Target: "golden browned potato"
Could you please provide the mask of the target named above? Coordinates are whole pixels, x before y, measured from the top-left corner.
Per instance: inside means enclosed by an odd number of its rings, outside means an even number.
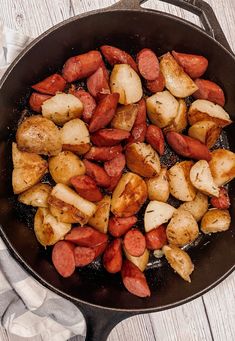
[[[110,76],[110,87],[112,93],[119,93],[120,97],[119,98],[119,103],[126,105],[138,102],[143,96],[143,91],[141,82],[140,78],[136,72],[132,69],[130,65],[126,64],[116,64],[113,69]]]
[[[168,200],[170,192],[168,177],[166,168],[162,168],[158,176],[153,177],[146,180],[146,182],[148,190],[148,194],[149,200],[155,200],[165,202]]]
[[[156,175],[159,175],[161,167],[160,165],[160,161],[159,157],[157,153],[149,144],[143,143],[137,142],[139,143],[133,143],[129,145],[126,149],[126,154],[125,152],[127,166],[131,171],[140,175],[144,177],[152,177]]]
[[[50,120],[39,115],[35,115],[27,118],[21,123],[17,130],[16,136],[16,140],[18,147],[21,151],[45,155],[56,155],[60,152],[62,148],[60,132],[56,125]]]
[[[150,201],[146,208],[144,218],[144,223],[145,231],[148,232],[157,227],[169,221],[176,210],[174,207],[166,203],[153,200],[155,201]]]
[[[55,156],[50,158],[49,161],[49,170],[51,175],[53,179],[56,183],[61,183],[66,185],[70,185],[70,180],[73,176],[84,175],[86,170],[84,163],[82,162],[78,156],[73,153],[69,151],[64,151]]]
[[[82,120],[78,119],[74,119],[64,124],[64,125],[61,130],[61,134],[62,148],[64,150],[68,150],[76,153],[80,155],[85,154],[90,148],[91,147],[90,142],[90,135],[86,125],[85,124]]]
[[[193,165],[193,161],[185,161],[177,163],[168,170],[169,181],[170,187],[170,193],[176,198],[182,201],[193,201],[196,195],[196,190],[190,180],[189,174],[191,169]]]
[[[166,232],[167,238],[170,244],[175,245],[181,247],[188,244],[192,242],[197,238],[199,234],[199,230],[198,225],[195,219],[192,214],[188,211],[181,208],[178,208],[174,213],[168,225],[167,226]]]
[[[52,190],[51,194],[48,199],[49,207],[52,214],[60,221],[66,223],[79,223],[82,225],[86,224],[91,217],[95,212],[97,208],[95,204],[79,196],[77,193],[67,186],[63,184],[57,184]]]
[[[107,195],[105,195],[102,200],[96,203],[97,209],[96,211],[90,219],[89,218],[88,224],[98,230],[103,233],[107,233],[108,229],[109,216],[110,212],[111,201],[111,197]]]
[[[111,127],[113,128],[125,130],[130,132],[134,124],[138,111],[138,104],[131,104],[127,105],[123,105],[117,108],[116,112],[111,122]]]
[[[229,229],[231,223],[231,219],[230,214],[228,210],[214,209],[215,208],[208,210],[204,216],[203,217],[201,223],[201,230],[206,234],[221,232],[225,231]]]
[[[50,120],[59,125],[62,125],[72,119],[79,118],[82,114],[83,109],[83,105],[81,101],[75,96],[71,94],[61,93],[57,93],[56,95],[47,100],[43,102],[42,107],[42,115]]]
[[[208,209],[208,197],[202,193],[201,192],[197,192],[196,196],[193,201],[186,202],[180,205],[180,209],[181,208],[190,212],[198,223],[201,219]]]
[[[64,239],[64,236],[69,232],[71,228],[71,224],[63,223],[58,221],[50,212],[48,208],[38,208],[38,209],[34,218],[34,230],[36,237],[40,244],[41,244],[46,247],[46,246],[53,245],[57,242],[62,239]]]
[[[169,131],[174,131],[180,133],[187,127],[187,107],[184,99],[179,99],[178,103],[179,103],[177,114],[175,118],[173,120],[170,125],[165,127],[164,130],[165,133]]]
[[[188,116],[189,124],[192,125],[197,122],[200,121],[206,120],[210,120],[214,122],[218,125],[222,127],[226,126],[232,123],[232,122],[229,115],[220,105],[216,104],[213,103],[207,100],[197,99],[199,100],[194,101],[191,105],[188,112]]]
[[[133,215],[137,213],[147,198],[147,188],[146,184],[143,179],[139,176],[131,172],[127,172],[122,176],[115,189],[112,196],[111,207],[111,212],[115,215],[119,217],[128,217]]]
[[[209,163],[210,168],[214,181],[215,182],[217,186],[221,186],[229,182],[235,178],[235,154],[231,151],[223,149],[215,149],[211,154],[212,158]]]
[[[14,193],[18,194],[27,190],[34,185],[40,181],[43,176],[47,171],[48,167],[47,161],[43,159],[38,155],[33,153],[21,152],[17,147],[16,143],[12,143],[12,151],[13,167],[14,167],[12,175],[12,185]]]
[[[220,136],[221,128],[215,122],[211,121],[212,120],[208,121],[204,120],[206,121],[199,121],[194,124],[189,128],[188,133],[189,136],[198,140],[205,144],[209,148],[211,148],[215,143],[219,137]]]
[[[161,57],[160,64],[160,68],[164,76],[165,80],[165,85],[167,89],[171,92],[173,96],[180,98],[184,98],[189,96],[193,94],[198,88],[197,86],[189,76],[189,75],[185,73],[183,69],[177,62],[172,55],[168,52]]]
[[[137,266],[142,272],[146,269],[149,259],[149,252],[146,248],[145,251],[141,256],[137,257],[130,255],[125,248],[126,247],[123,247],[124,253],[127,259]]]
[[[176,117],[178,112],[179,103],[178,102],[175,98],[169,91],[165,90],[166,91],[158,92],[150,97],[148,97],[146,101],[147,109],[147,113],[149,118],[151,122],[161,128],[163,128],[171,124]]]
[[[163,247],[163,251],[168,262],[173,269],[186,281],[191,282],[190,276],[194,269],[194,266],[191,260],[191,259],[187,253],[179,248],[173,245],[166,245]]]
[[[198,160],[192,167],[190,171],[190,179],[194,187],[196,188],[201,192],[207,195],[218,197],[219,195],[219,188],[214,181],[211,172],[208,162],[205,160]]]
[[[27,205],[30,205],[36,207],[48,207],[48,198],[52,189],[51,186],[45,183],[39,183],[30,188],[18,196],[18,201],[19,201]]]

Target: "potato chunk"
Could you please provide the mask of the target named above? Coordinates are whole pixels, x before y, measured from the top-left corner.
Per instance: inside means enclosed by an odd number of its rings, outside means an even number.
[[[180,205],[180,209],[181,208],[190,212],[198,223],[201,219],[208,209],[208,197],[202,193],[201,192],[197,192],[196,196],[193,201],[186,202]]]
[[[209,148],[211,148],[215,143],[219,137],[220,136],[221,128],[215,122],[211,121],[205,121],[207,120],[203,121],[199,121],[194,124],[189,128],[188,133],[189,136],[198,140],[205,144]]]
[[[157,227],[169,221],[176,210],[173,206],[169,205],[169,204],[153,200],[155,201],[150,201],[146,208],[144,218],[144,223],[145,231],[148,232]]]
[[[170,125],[165,127],[164,130],[165,133],[169,131],[174,131],[180,133],[187,128],[187,107],[184,99],[179,99],[178,103],[179,103],[177,114],[176,116],[170,124]]]
[[[214,209],[209,209],[203,217],[201,223],[201,229],[205,234],[221,232],[228,230],[230,226],[231,222],[231,218],[228,210]]]
[[[89,218],[88,224],[93,227],[99,231],[103,233],[107,233],[108,229],[109,215],[110,214],[111,198],[111,197],[107,195],[103,197],[103,199],[96,203],[97,209],[96,211],[90,219]]]
[[[158,176],[153,177],[146,180],[146,182],[148,190],[148,194],[149,200],[155,200],[165,202],[168,200],[170,192],[168,177],[166,168],[162,168]]]
[[[125,248],[124,246],[123,248],[124,252],[127,259],[137,266],[142,272],[146,269],[149,259],[149,253],[148,249],[145,249],[144,253],[141,256],[137,257],[130,255]]]
[[[39,183],[30,188],[18,196],[18,201],[19,201],[27,205],[30,205],[36,207],[48,207],[48,198],[52,189],[51,186],[45,183]]]
[[[215,149],[211,154],[212,158],[209,163],[210,168],[214,181],[215,182],[217,186],[221,186],[229,182],[235,178],[235,154],[231,151],[224,149]]]
[[[138,111],[138,104],[130,104],[128,105],[123,105],[117,108],[117,110],[111,122],[111,126],[112,128],[121,129],[129,132],[131,131],[135,121]]]

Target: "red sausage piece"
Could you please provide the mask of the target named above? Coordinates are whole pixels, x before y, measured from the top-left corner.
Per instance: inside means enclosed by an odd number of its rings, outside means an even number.
[[[154,93],[163,91],[165,87],[165,79],[163,73],[160,71],[158,78],[152,81],[147,81],[146,84],[147,89],[151,92]]]
[[[87,79],[87,87],[89,92],[92,96],[96,98],[101,98],[103,94],[104,95],[110,94],[110,90],[107,78],[106,77],[105,72],[101,66]]]
[[[162,225],[158,227],[154,229],[153,229],[145,234],[146,243],[146,247],[150,250],[152,250],[161,249],[167,242],[166,231],[164,226]]]
[[[113,192],[117,185],[121,177],[121,173],[119,176],[116,176],[110,177],[110,184],[108,188],[107,186],[107,191],[109,192]]]
[[[193,95],[194,98],[199,99],[203,99],[208,100],[217,104],[224,106],[225,102],[225,96],[223,91],[222,88],[215,83],[211,81],[202,79],[197,79],[194,81],[198,88],[199,88]]]
[[[41,107],[44,102],[48,99],[52,97],[53,96],[42,94],[38,94],[40,93],[33,92],[30,97],[29,102],[30,108],[35,111],[39,113],[41,113]]]
[[[75,246],[74,253],[75,263],[76,267],[81,267],[85,266],[89,264],[95,259],[95,255],[96,253],[94,249],[93,248],[78,246],[76,248]]]
[[[146,122],[146,103],[144,99],[143,98],[137,103],[138,105],[138,109],[136,118],[134,123],[134,127],[140,125],[138,124],[142,124]]]
[[[106,270],[110,273],[116,273],[120,271],[121,271],[122,265],[122,251],[121,240],[119,239],[115,239],[108,245],[104,253],[103,260],[103,264]]]
[[[91,149],[84,155],[85,159],[100,161],[104,161],[103,162],[111,160],[116,157],[116,156],[122,152],[122,146],[120,145],[116,145],[118,146],[106,147],[91,147]]]
[[[89,126],[89,130],[91,133],[103,128],[110,123],[115,113],[117,106],[119,98],[119,94],[118,93],[115,93],[107,95],[105,97],[101,99],[101,100],[97,106],[92,116],[91,121]]]
[[[147,48],[143,48],[137,55],[137,63],[139,71],[143,78],[150,81],[156,80],[159,76],[160,71],[159,62],[157,57],[155,53],[151,50]]]
[[[180,53],[173,51],[172,50],[172,54],[175,59],[176,59],[177,63],[181,65],[186,73],[191,77],[194,79],[195,78],[201,77],[205,72],[208,66],[208,61],[205,57],[198,55],[190,54]]]
[[[107,187],[109,186],[111,181],[110,178],[104,169],[100,166],[85,159],[84,158],[83,162],[86,168],[86,174],[95,180],[95,181],[97,185],[103,187]]]
[[[230,204],[230,199],[228,193],[228,192],[225,188],[221,187],[220,189],[219,196],[218,198],[215,197],[211,198],[210,202],[212,206],[218,209],[227,209],[229,208],[231,203]]]
[[[131,229],[133,230],[129,230],[125,235],[124,240],[124,244],[125,248],[130,255],[137,257],[141,256],[144,252],[146,248],[146,241],[144,236],[140,231],[136,229]]]
[[[147,129],[146,136],[146,141],[161,155],[165,154],[164,153],[165,146],[164,145],[164,138],[163,133],[161,129],[155,125],[149,125]]]
[[[133,127],[131,131],[131,135],[128,140],[128,144],[134,143],[137,142],[144,142],[147,130],[147,126],[146,122],[144,122],[142,123],[137,125]]]
[[[97,146],[113,146],[118,144],[123,140],[129,138],[130,134],[129,132],[121,129],[109,128],[111,129],[102,129],[96,132],[92,135],[91,136],[91,142]]]
[[[74,250],[75,246],[71,243],[66,241],[58,241],[54,246],[52,252],[52,260],[53,264],[60,275],[65,278],[71,276],[75,270],[75,265]]]
[[[61,75],[55,73],[55,74],[52,75],[46,78],[40,82],[32,86],[33,89],[41,93],[51,95],[55,95],[58,91],[62,92],[64,89],[66,85],[66,81],[65,80]]]
[[[133,58],[126,52],[116,47],[110,46],[108,45],[104,45],[100,47],[102,53],[110,65],[114,66],[116,64],[129,64],[137,73],[138,71],[138,69],[136,64]]]
[[[69,92],[73,94],[73,95],[80,99],[80,100],[83,104],[84,108],[82,115],[82,119],[87,123],[89,123],[96,107],[96,103],[94,98],[87,92],[81,89],[77,89],[79,90],[71,91]]]
[[[123,283],[127,290],[131,293],[139,297],[146,297],[150,296],[150,290],[144,274],[139,270],[139,268],[128,260],[124,260],[121,272]]]
[[[94,252],[95,250],[95,258],[96,258],[101,255],[102,255],[105,250],[107,246],[108,242],[106,240],[106,242],[94,247],[93,248]]]
[[[111,177],[116,177],[121,175],[125,166],[126,162],[125,157],[124,155],[120,153],[120,154],[113,159],[104,163],[104,168],[107,174]]]
[[[70,58],[65,62],[62,73],[66,81],[70,82],[87,77],[94,73],[99,67],[102,61],[102,57],[100,53],[100,52],[92,50],[84,54],[81,54]]]
[[[89,247],[96,247],[107,242],[108,238],[107,235],[96,230],[91,227],[87,226],[82,226],[78,227],[74,227],[65,237],[65,240],[72,242],[80,246]]]
[[[135,216],[131,216],[126,218],[120,218],[113,216],[113,217],[109,219],[109,223],[108,228],[110,234],[115,237],[120,237],[126,233],[137,221],[137,219]]]
[[[81,175],[79,176],[75,176],[70,179],[70,181],[73,186],[78,194],[85,199],[94,202],[100,201],[103,197],[103,196],[93,179],[87,175]]]

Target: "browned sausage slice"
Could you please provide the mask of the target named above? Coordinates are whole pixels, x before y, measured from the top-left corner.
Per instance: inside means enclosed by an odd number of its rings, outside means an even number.
[[[211,81],[202,79],[197,79],[193,82],[198,86],[198,90],[193,94],[193,97],[197,99],[203,99],[208,100],[217,104],[224,106],[225,102],[225,96],[223,91],[222,88],[215,83]]]
[[[122,251],[121,240],[119,239],[114,239],[107,247],[104,253],[103,260],[103,264],[105,269],[110,273],[116,273],[120,271],[121,271],[122,265]]]
[[[93,134],[91,136],[91,142],[97,146],[113,146],[119,144],[121,141],[126,139],[129,138],[130,134],[128,131],[120,129],[111,128],[109,129],[103,129],[99,130]]]
[[[135,257],[137,257],[141,256],[144,252],[146,248],[146,241],[144,236],[140,231],[136,229],[131,229],[133,230],[129,230],[125,235],[124,240],[124,244],[125,248],[129,254]]]
[[[159,62],[157,57],[155,53],[151,50],[147,48],[143,48],[137,55],[137,63],[139,71],[143,78],[150,81],[156,80],[159,76],[160,70]]]
[[[138,71],[138,69],[136,64],[133,58],[126,52],[116,47],[110,46],[108,45],[104,45],[100,47],[102,53],[110,65],[114,66],[116,64],[129,64],[137,73]]]
[[[87,80],[87,87],[89,92],[93,97],[98,98],[102,98],[102,95],[105,95],[110,94],[110,90],[107,78],[106,78],[104,69],[100,66]]]
[[[84,158],[83,162],[86,168],[86,174],[94,179],[97,185],[103,187],[108,187],[110,184],[111,180],[110,178],[104,169],[100,166],[96,164],[85,159]]]
[[[96,103],[95,100],[89,93],[82,89],[78,89],[73,91],[69,91],[75,96],[80,99],[80,100],[83,104],[84,108],[82,115],[82,119],[87,123],[89,123],[96,107]]]
[[[198,78],[202,76],[205,72],[208,66],[208,61],[204,56],[191,54],[180,53],[173,51],[172,50],[172,54],[175,59],[176,59],[177,63],[181,65],[186,73],[191,77],[194,79],[194,78]]]
[[[162,92],[164,90],[165,86],[165,79],[163,73],[160,71],[158,78],[152,81],[148,81],[146,82],[146,86],[149,91],[153,93],[160,92]]]
[[[165,154],[164,153],[165,148],[164,139],[163,133],[161,129],[155,125],[149,125],[147,129],[146,136],[146,141],[161,155]]]
[[[107,186],[107,191],[109,192],[113,192],[116,187],[118,183],[121,178],[121,174],[118,176],[116,176],[110,177],[110,184],[108,188]]]
[[[60,75],[55,73],[55,74],[52,75],[46,78],[40,82],[32,86],[33,89],[41,93],[51,95],[55,95],[58,91],[62,92],[65,89],[66,83],[65,79]]]
[[[52,252],[52,260],[53,264],[60,275],[65,278],[71,276],[75,270],[75,265],[74,250],[75,246],[71,243],[66,241],[58,241],[54,246]]]
[[[95,258],[96,253],[94,249],[93,248],[78,246],[76,248],[75,246],[74,253],[75,263],[76,267],[82,267],[87,265],[91,263]]]
[[[137,103],[138,105],[138,109],[136,118],[134,123],[134,127],[140,125],[138,124],[142,124],[146,122],[146,103],[144,99],[143,98]]]
[[[83,197],[83,198],[92,202],[96,202],[102,200],[103,196],[93,179],[87,175],[82,175],[78,176],[75,176],[70,179],[70,181],[73,186],[78,194]]]
[[[128,140],[128,144],[134,143],[137,142],[144,142],[147,130],[147,126],[146,122],[144,122],[140,124],[134,126],[131,131],[131,135]]]
[[[145,234],[146,242],[146,246],[149,250],[153,250],[160,249],[167,243],[166,230],[164,226],[162,225],[158,227],[154,229],[153,229]]]
[[[82,226],[78,227],[74,227],[65,237],[65,240],[72,242],[80,246],[89,247],[95,247],[100,245],[106,243],[108,239],[107,235],[96,230],[89,226]]]
[[[101,244],[94,247],[93,248],[94,252],[95,250],[95,258],[96,258],[101,255],[102,255],[106,248],[108,244],[108,241],[105,241],[107,242]]]
[[[44,94],[40,94],[35,92],[33,92],[30,97],[29,102],[30,108],[35,111],[39,113],[41,113],[41,107],[44,102],[48,99],[52,97],[52,96]]]
[[[135,216],[131,216],[126,218],[120,218],[113,216],[113,217],[109,219],[109,223],[108,228],[110,234],[114,237],[120,237],[126,233],[137,221],[137,219]]]
[[[104,163],[104,168],[107,174],[111,177],[116,177],[122,175],[123,170],[125,167],[126,162],[125,157],[124,155],[120,153],[119,155],[118,155],[113,159]]]
[[[94,146],[84,155],[85,159],[100,161],[104,162],[107,161],[111,160],[121,153],[122,151],[122,146],[120,145],[116,145],[118,146],[106,147],[94,147]]]
[[[222,187],[220,188],[219,197],[217,198],[215,197],[211,198],[210,202],[212,206],[218,209],[229,209],[230,205],[231,205],[230,200],[227,189],[226,189]]]

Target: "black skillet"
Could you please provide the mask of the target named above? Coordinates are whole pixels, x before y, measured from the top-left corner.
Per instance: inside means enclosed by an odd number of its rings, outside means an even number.
[[[196,247],[189,250],[195,266],[191,284],[184,282],[164,263],[153,262],[147,273],[152,293],[150,298],[142,299],[129,294],[121,283],[119,275],[109,275],[99,268],[99,264],[82,271],[78,271],[70,278],[62,279],[51,264],[50,251],[44,251],[37,242],[33,232],[27,223],[31,221],[32,212],[18,207],[13,197],[11,183],[11,173],[12,169],[9,142],[14,134],[21,111],[24,107],[30,92],[30,85],[61,68],[64,62],[68,57],[91,50],[105,44],[117,46],[134,54],[142,48],[147,47],[152,48],[159,55],[170,50],[201,54],[207,57],[210,62],[206,77],[220,84],[225,90],[227,100],[225,108],[235,120],[235,60],[211,7],[201,0],[167,0],[167,2],[177,5],[197,14],[203,22],[206,32],[190,23],[171,15],[141,8],[139,4],[146,1],[122,0],[109,8],[77,16],[66,21],[47,31],[31,43],[10,67],[0,83],[0,223],[0,233],[12,254],[25,269],[40,282],[53,291],[75,303],[84,314],[88,326],[87,340],[105,341],[111,329],[121,320],[136,314],[164,310],[187,302],[201,295],[215,286],[230,274],[234,268],[235,260],[235,182],[230,185],[232,224],[231,230],[201,241]],[[226,130],[231,150],[235,151],[235,126],[231,126]],[[220,143],[227,148],[226,136]]]

